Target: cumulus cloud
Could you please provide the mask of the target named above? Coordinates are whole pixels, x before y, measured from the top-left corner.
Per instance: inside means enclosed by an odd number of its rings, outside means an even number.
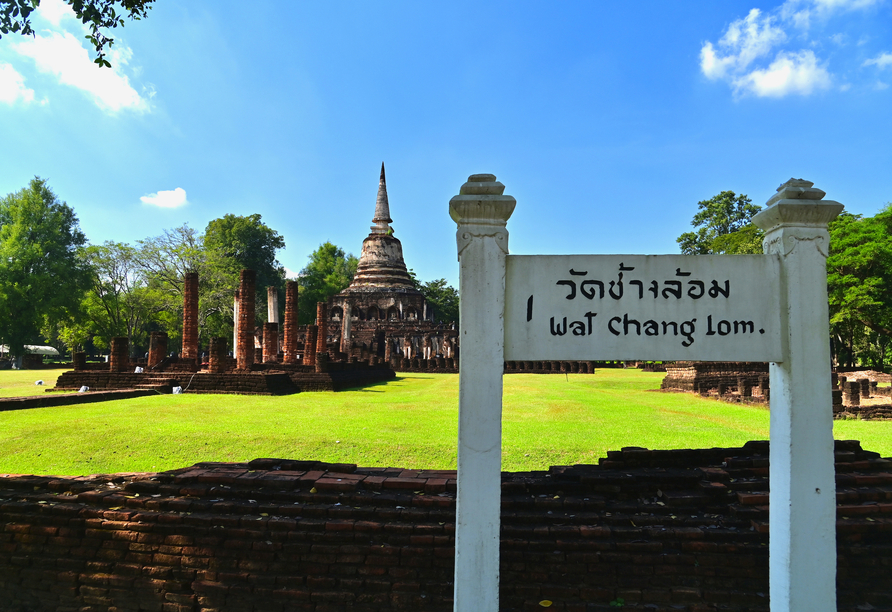
[[[884,52],[874,58],[866,60],[862,65],[865,66],[875,65],[877,68],[884,69],[892,65],[892,53]]]
[[[140,199],[143,203],[164,208],[176,208],[188,204],[186,193],[184,189],[178,187],[170,191],[161,191],[143,196]]]
[[[737,20],[731,23],[724,35],[718,42],[718,51],[710,41],[701,48],[701,69],[706,77],[712,79],[720,79],[732,74],[746,69],[756,60],[768,54],[773,46],[786,38],[785,33],[779,28],[774,26],[772,17],[763,15],[760,10],[753,8],[745,18]]]
[[[879,4],[884,0],[786,0],[773,11],[763,12],[754,8],[743,18],[732,21],[716,44],[708,40],[700,48],[700,70],[707,79],[727,82],[736,96],[781,97],[789,95],[807,96],[832,87],[835,80],[846,81],[845,76],[836,77],[828,70],[827,63],[815,53],[824,47],[821,40],[808,31],[813,23],[819,26],[824,38],[839,48],[847,46],[847,38],[844,34],[827,32],[831,19],[839,19],[846,12],[867,9]],[[883,54],[864,63],[882,68],[892,64],[892,55]],[[849,86],[839,85],[841,91],[847,90]],[[790,47],[797,42],[800,48]]]
[[[149,105],[130,84],[129,78],[120,71],[127,63],[132,55],[132,51],[126,47],[116,48],[110,55],[114,62],[113,68],[100,68],[91,60],[87,49],[82,46],[80,40],[68,32],[47,31],[33,38],[29,37],[11,46],[15,52],[34,61],[37,68],[40,72],[54,76],[62,84],[74,87],[88,94],[99,107],[106,111],[113,113],[126,109],[141,112],[149,111]]]
[[[735,90],[742,92],[749,92],[761,97],[781,97],[791,94],[809,95],[816,90],[829,88],[831,84],[830,74],[822,66],[818,65],[817,59],[811,49],[797,53],[780,52],[772,63],[766,69],[756,69],[734,80]]]
[[[13,104],[20,100],[26,104],[34,101],[34,91],[24,85],[24,77],[11,65],[7,63],[0,63],[0,103]]]

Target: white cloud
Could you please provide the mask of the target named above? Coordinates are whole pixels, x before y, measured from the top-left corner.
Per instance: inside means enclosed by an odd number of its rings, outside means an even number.
[[[45,20],[55,27],[59,27],[63,19],[67,17],[76,19],[76,16],[72,8],[62,0],[42,0],[34,14],[39,17]]]
[[[878,80],[875,84],[875,89],[879,91],[885,90],[889,88],[889,84],[886,83]]]
[[[186,193],[184,189],[178,187],[171,191],[161,191],[141,197],[140,199],[143,203],[164,208],[176,208],[188,204]]]
[[[46,35],[40,35],[12,45],[13,51],[34,61],[38,70],[56,77],[60,83],[74,87],[87,93],[99,107],[106,111],[114,113],[126,109],[144,113],[149,110],[149,105],[130,84],[128,77],[121,72],[121,68],[126,65],[132,55],[132,51],[125,47],[116,48],[108,55],[115,60],[113,68],[101,68],[92,62],[87,51],[71,33],[46,31]]]
[[[24,85],[24,78],[21,74],[17,72],[13,66],[7,63],[0,63],[0,103],[13,104],[20,100],[27,104],[34,101],[34,91]]]
[[[884,52],[874,58],[865,61],[862,66],[876,65],[878,68],[883,69],[892,66],[892,53]]]
[[[706,41],[700,50],[700,68],[706,79],[726,81],[736,95],[750,94],[762,97],[781,97],[789,95],[807,95],[836,86],[843,92],[851,88],[845,67],[837,74],[831,74],[826,60],[815,54],[832,45],[836,48],[832,56],[837,64],[851,64],[851,57],[845,59],[841,50],[851,46],[850,35],[839,31],[850,19],[843,14],[873,8],[887,0],[784,0],[781,5],[766,13],[754,8],[744,18],[731,22],[717,43]],[[875,65],[881,69],[892,65],[892,54],[885,53],[864,62],[862,66]],[[867,44],[870,39],[863,34],[857,41],[858,47]]]
[[[830,88],[831,82],[830,74],[822,66],[818,65],[817,59],[811,49],[797,53],[780,52],[772,63],[765,69],[758,69],[734,80],[735,92],[740,93],[751,93],[761,97],[782,97],[789,94],[809,95],[817,90]]]
[[[753,8],[745,18],[737,20],[731,23],[724,35],[718,42],[718,52],[711,42],[707,42],[701,49],[701,69],[707,78],[714,79],[725,78],[731,74],[744,70],[756,60],[768,54],[774,45],[784,40],[786,36],[782,29],[774,26],[772,17],[762,15],[761,10]]]

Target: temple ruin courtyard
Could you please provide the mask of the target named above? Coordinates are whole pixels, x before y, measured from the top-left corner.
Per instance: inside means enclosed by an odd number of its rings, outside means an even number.
[[[203,461],[245,461],[265,457],[354,463],[362,466],[455,469],[458,376],[453,374],[405,373],[393,381],[336,393],[306,393],[286,396],[164,395],[60,407],[0,412],[0,473],[73,475],[172,470]],[[503,470],[547,469],[551,465],[594,464],[609,451],[635,445],[655,449],[728,447],[768,438],[769,413],[764,407],[730,404],[685,393],[657,393],[664,374],[620,369],[599,369],[596,374],[555,375],[513,374],[505,377]],[[892,421],[837,420],[834,425],[835,438],[861,440],[862,448],[892,457]],[[60,371],[0,371],[0,396],[43,394],[45,388],[33,384],[40,377],[50,386]]]

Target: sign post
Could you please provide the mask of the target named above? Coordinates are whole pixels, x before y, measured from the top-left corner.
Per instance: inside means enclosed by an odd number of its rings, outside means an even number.
[[[459,612],[498,612],[500,524],[502,376],[504,367],[503,344],[504,340],[503,315],[505,296],[505,272],[508,237],[506,223],[517,203],[513,197],[503,195],[504,187],[492,174],[471,175],[450,203],[450,215],[457,224],[458,257],[460,265],[460,307],[462,363],[459,394],[458,473],[455,546],[454,611]]]
[[[779,256],[782,270],[780,292],[785,322],[784,340],[787,346],[784,359],[770,363],[769,572],[771,611],[831,612],[836,610],[836,502],[830,357],[826,264],[829,242],[828,223],[844,209],[840,203],[820,200],[825,194],[810,182],[792,179],[781,186],[753,222],[766,232],[763,247],[766,253]]]
[[[830,612],[836,610],[836,505],[826,266],[830,222],[843,208],[807,181],[793,179],[783,184],[752,221],[765,231],[764,254],[731,256],[613,255],[508,256],[506,223],[516,204],[493,175],[473,175],[450,202],[450,214],[458,226],[462,363],[460,377],[454,611],[459,612],[498,612],[502,377],[505,360],[630,360],[771,361],[770,474],[770,591],[772,612]]]

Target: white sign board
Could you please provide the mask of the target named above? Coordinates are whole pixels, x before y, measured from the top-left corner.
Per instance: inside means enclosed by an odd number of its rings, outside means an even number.
[[[554,256],[507,256],[505,319],[505,360],[634,360],[783,361],[782,344],[779,259],[772,255],[707,256],[661,255],[562,255]]]

